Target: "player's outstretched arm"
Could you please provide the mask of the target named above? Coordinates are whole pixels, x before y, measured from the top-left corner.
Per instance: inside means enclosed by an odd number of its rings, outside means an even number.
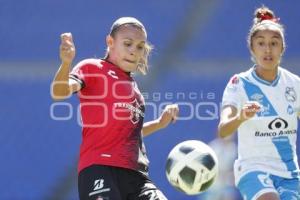
[[[80,84],[75,81],[69,80],[69,74],[72,63],[75,56],[75,47],[73,42],[72,35],[71,33],[63,33],[61,35],[60,54],[61,64],[57,72],[51,85],[51,95],[54,100],[63,100],[69,97],[72,93],[77,91],[81,88]]]
[[[240,112],[241,113],[238,113],[237,108],[233,106],[229,105],[224,107],[223,108],[221,112],[221,117],[220,122],[218,126],[218,132],[219,136],[224,138],[225,137],[230,135],[234,133],[243,122],[255,116],[256,113],[260,111],[261,107],[258,102],[250,101],[244,104]]]
[[[177,119],[179,111],[179,108],[177,104],[169,104],[171,105],[167,105],[162,113],[158,119],[144,123],[142,131],[144,137],[151,134],[159,130],[160,129],[167,127],[171,122],[175,123]]]

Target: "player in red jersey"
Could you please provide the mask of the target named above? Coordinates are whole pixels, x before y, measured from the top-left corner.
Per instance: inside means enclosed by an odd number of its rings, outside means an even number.
[[[175,122],[179,111],[178,106],[174,104],[168,105],[158,119],[144,123],[145,102],[131,74],[138,71],[146,75],[148,58],[151,48],[147,41],[147,32],[142,23],[133,17],[122,17],[114,22],[106,39],[107,47],[107,52],[104,59],[87,59],[80,62],[70,71],[75,54],[75,48],[71,33],[65,33],[61,35],[60,57],[62,62],[53,80],[51,93],[54,100],[62,100],[77,92],[80,102],[82,129],[82,143],[80,149],[80,158],[78,168],[78,185],[80,200],[86,200],[106,199],[113,200],[163,200],[167,198],[156,187],[148,177],[148,162],[142,137],[166,127],[171,121]]]

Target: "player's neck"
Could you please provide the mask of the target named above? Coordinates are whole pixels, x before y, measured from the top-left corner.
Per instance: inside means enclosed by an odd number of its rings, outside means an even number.
[[[256,66],[255,68],[255,72],[258,77],[263,80],[267,81],[271,83],[277,78],[278,74],[278,67],[275,67],[277,68],[271,70],[267,69],[265,69],[262,67],[260,67]]]

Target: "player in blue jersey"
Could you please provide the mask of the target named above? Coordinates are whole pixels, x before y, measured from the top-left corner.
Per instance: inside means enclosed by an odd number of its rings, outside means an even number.
[[[248,38],[248,45],[255,65],[247,71],[233,76],[225,88],[223,96],[221,117],[218,129],[220,137],[226,137],[238,131],[238,157],[234,165],[235,182],[242,195],[245,200],[300,200],[300,194],[299,167],[296,151],[297,123],[300,107],[300,78],[280,66],[281,59],[286,47],[285,42],[284,28],[275,15],[269,8],[262,6],[255,11],[254,18],[254,22],[250,30]]]

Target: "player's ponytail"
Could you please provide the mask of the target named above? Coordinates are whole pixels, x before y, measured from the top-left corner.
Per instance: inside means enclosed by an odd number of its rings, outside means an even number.
[[[254,13],[254,17],[253,24],[256,25],[256,24],[261,22],[265,20],[268,20],[279,23],[279,18],[276,18],[274,12],[268,8],[264,6],[263,7],[256,9]]]

